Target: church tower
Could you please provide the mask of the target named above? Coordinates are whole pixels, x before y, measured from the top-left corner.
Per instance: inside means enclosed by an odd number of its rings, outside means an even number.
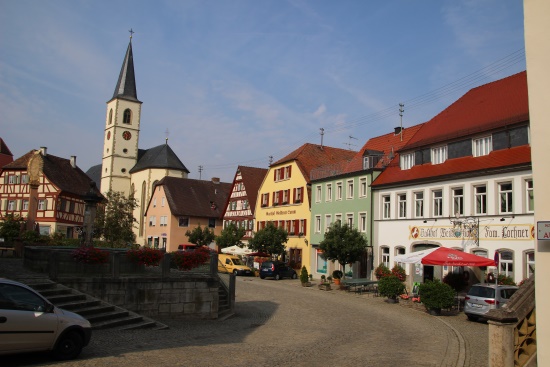
[[[128,198],[131,193],[131,177],[130,170],[136,165],[138,158],[138,145],[140,125],[141,106],[142,102],[138,100],[135,79],[132,46],[132,35],[130,40],[112,99],[107,102],[107,112],[105,126],[104,143],[101,173],[101,192],[105,193],[111,190],[121,192]]]

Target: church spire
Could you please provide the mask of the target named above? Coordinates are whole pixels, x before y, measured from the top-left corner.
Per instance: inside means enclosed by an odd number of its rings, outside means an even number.
[[[135,80],[134,66],[133,61],[132,42],[132,36],[134,32],[130,29],[130,41],[126,53],[119,76],[117,84],[113,95],[113,99],[118,98],[141,102],[137,99],[137,92]]]

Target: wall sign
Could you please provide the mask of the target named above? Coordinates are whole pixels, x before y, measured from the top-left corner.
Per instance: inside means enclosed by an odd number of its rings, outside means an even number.
[[[550,221],[538,221],[537,224],[537,240],[550,240]]]

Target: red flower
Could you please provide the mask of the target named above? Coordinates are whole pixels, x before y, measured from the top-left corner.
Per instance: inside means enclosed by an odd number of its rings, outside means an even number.
[[[80,247],[72,252],[71,257],[76,261],[80,263],[91,264],[103,264],[108,262],[109,256],[109,252],[98,249],[94,247]]]

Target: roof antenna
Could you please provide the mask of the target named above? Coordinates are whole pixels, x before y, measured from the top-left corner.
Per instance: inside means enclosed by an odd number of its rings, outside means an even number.
[[[324,132],[324,128],[320,128],[321,142],[321,151],[323,148],[323,140]]]
[[[400,121],[401,119],[400,126],[400,139],[402,142],[403,138],[403,132],[402,134],[403,129],[402,120],[404,109],[403,110],[404,105],[403,103],[399,103],[400,109],[399,108]]]
[[[344,145],[347,145],[349,150],[352,150],[351,147],[356,145],[351,143],[351,139],[353,139],[357,140],[358,139],[354,137],[350,135],[349,134],[349,139],[350,139],[348,143],[344,143]]]
[[[203,166],[201,165],[198,166],[199,176],[199,180],[201,180],[202,173],[203,169]]]
[[[168,127],[165,132],[166,137],[165,139],[165,143],[167,146],[168,141],[169,131]]]

